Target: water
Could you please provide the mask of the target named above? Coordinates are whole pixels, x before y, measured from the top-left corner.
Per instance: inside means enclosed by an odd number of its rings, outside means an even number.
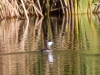
[[[100,75],[100,60],[99,62],[100,54],[100,29],[100,25],[99,15],[75,15],[77,16],[62,17],[45,17],[44,19],[42,18],[30,18],[29,25],[27,21],[23,20],[4,20],[0,21],[0,75]],[[55,44],[52,46],[53,52],[49,53],[44,53],[40,52],[40,50],[45,48],[47,40],[50,40],[54,42]]]

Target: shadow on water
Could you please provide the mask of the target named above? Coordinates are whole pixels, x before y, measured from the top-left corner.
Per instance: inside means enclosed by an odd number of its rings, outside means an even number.
[[[0,21],[0,75],[94,75],[94,74],[98,75],[100,74],[99,71],[100,66],[99,65],[99,58],[100,50],[99,52],[100,46],[100,34],[100,25],[99,15],[80,15],[70,16],[69,14],[69,17],[59,17],[61,18],[55,17],[35,18],[31,17],[29,22],[28,22],[24,20],[4,20]],[[49,39],[55,43],[52,47],[53,51],[52,53],[45,52],[45,53],[40,52],[40,50],[45,48],[48,45],[46,44]]]

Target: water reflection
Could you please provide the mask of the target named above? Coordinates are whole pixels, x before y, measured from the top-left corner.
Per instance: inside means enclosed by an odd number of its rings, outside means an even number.
[[[97,23],[98,17],[99,16],[90,16],[84,15],[81,15],[77,16],[69,16],[68,20],[67,17],[63,17],[59,18],[55,17],[45,17],[44,19],[42,18],[31,18],[29,24],[27,25],[26,26],[27,22],[22,20],[2,20],[0,23],[1,24],[0,27],[0,53],[4,53],[19,52],[36,51],[46,47],[46,44],[47,40],[51,40],[55,42],[56,43],[54,47],[54,51],[57,50],[75,50],[80,51],[86,53],[99,53],[99,27],[100,29],[98,21]]]
[[[100,19],[99,21],[100,16],[98,15],[88,15],[90,16],[84,15],[69,16],[67,17],[54,17],[36,18],[32,17],[29,22],[22,20],[4,20],[0,21],[0,75],[52,75],[75,75],[73,74],[80,75],[87,74],[87,75],[91,74],[95,75],[93,74],[99,75],[99,59],[100,50],[99,52],[100,46],[100,24]],[[47,53],[40,52],[40,50],[45,48],[47,45],[47,40],[50,40],[54,42],[55,43],[53,47],[52,45],[53,52]]]
[[[100,59],[99,61],[100,55],[95,54],[97,55],[81,55],[80,60],[81,58],[80,63],[80,75],[100,75]]]
[[[55,75],[55,74],[59,75],[63,75],[65,74],[72,75],[76,73],[77,73],[78,68],[77,67],[77,54],[75,53],[63,51],[59,51],[61,52],[55,52],[53,53],[53,57],[54,59],[52,63],[51,59],[49,62],[47,55],[48,57],[48,54],[46,54],[39,52],[24,53],[5,55],[1,55],[0,58],[0,75],[52,75],[50,74]]]

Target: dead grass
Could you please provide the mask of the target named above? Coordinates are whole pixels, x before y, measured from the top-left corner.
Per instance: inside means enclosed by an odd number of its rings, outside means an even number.
[[[38,6],[35,4],[33,0],[23,0],[19,1],[21,0],[3,0],[1,1],[0,2],[0,18],[3,19],[16,17],[17,18],[24,16],[25,14],[30,15],[28,14],[33,15],[37,14],[35,15],[37,16],[43,16],[41,9],[41,7],[39,1],[38,2]],[[25,12],[21,1],[22,1],[23,1],[23,2],[25,6],[26,14]],[[39,10],[39,8],[40,8],[40,9]]]

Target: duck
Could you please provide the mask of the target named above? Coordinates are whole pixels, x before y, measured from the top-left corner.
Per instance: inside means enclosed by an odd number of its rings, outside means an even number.
[[[41,52],[52,52],[53,50],[52,51],[51,46],[55,43],[51,41],[48,41],[47,43],[47,47],[46,48],[41,50]]]

